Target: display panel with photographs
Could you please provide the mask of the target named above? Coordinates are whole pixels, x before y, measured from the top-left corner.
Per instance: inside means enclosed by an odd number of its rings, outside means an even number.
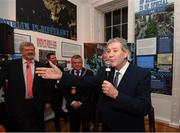
[[[106,43],[84,43],[84,63],[85,67],[93,71],[95,75],[95,73],[96,73],[98,69],[104,65],[102,60],[102,56],[103,52],[105,49]]]
[[[75,5],[67,0],[16,0],[16,21],[23,22],[27,23],[26,24],[26,28],[34,31],[41,32],[58,36],[70,39],[77,40],[77,9],[76,5]]]
[[[151,87],[154,93],[166,94],[167,95],[172,95],[172,90],[173,68],[173,49],[174,27],[174,0],[168,0],[162,1],[152,0],[148,1],[142,0],[136,0],[135,5],[135,28],[136,50],[136,64],[139,66],[150,70],[151,74]]]
[[[52,50],[49,50],[39,49],[39,62],[46,64],[48,62],[47,58],[47,54],[50,53],[54,53],[56,56],[56,52]]]
[[[15,52],[14,50],[15,53],[20,53],[19,48],[20,44],[23,42],[31,42],[31,36],[29,35],[17,33],[14,33],[14,48]]]

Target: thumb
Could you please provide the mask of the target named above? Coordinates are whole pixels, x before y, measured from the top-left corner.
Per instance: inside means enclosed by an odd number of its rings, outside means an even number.
[[[52,68],[56,68],[56,64],[55,66],[50,60],[49,63]]]
[[[50,61],[49,62],[49,63],[52,69],[58,73],[60,73],[62,76],[62,73],[60,69]]]

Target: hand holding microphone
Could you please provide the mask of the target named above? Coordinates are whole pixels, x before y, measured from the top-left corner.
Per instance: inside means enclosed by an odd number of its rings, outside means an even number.
[[[110,81],[110,77],[111,67],[112,66],[111,61],[105,61],[105,64],[106,68],[105,69],[106,75],[105,79],[109,81]]]

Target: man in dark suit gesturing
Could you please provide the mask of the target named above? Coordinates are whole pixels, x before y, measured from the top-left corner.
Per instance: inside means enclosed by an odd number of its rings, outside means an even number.
[[[23,42],[20,46],[20,52],[22,55],[22,59],[11,60],[11,61],[6,62],[2,68],[2,77],[0,83],[1,84],[5,79],[7,83],[7,88],[3,91],[5,91],[5,101],[7,124],[7,131],[44,131],[44,105],[46,97],[45,80],[40,77],[37,76],[34,71],[36,67],[38,67],[42,66],[42,64],[34,60],[35,52],[35,48],[33,44],[29,42]]]
[[[37,73],[44,78],[50,78],[61,79],[60,81],[65,84],[74,84],[82,86],[97,86],[102,87],[102,91],[99,97],[98,105],[101,118],[103,126],[103,131],[135,131],[137,132],[144,131],[144,116],[147,114],[151,107],[150,96],[151,89],[150,88],[150,73],[146,70],[138,67],[128,62],[128,57],[130,53],[125,39],[119,38],[113,38],[108,41],[106,51],[108,58],[112,65],[111,72],[109,72],[109,80],[106,80],[106,75],[105,68],[101,68],[98,72],[95,77],[81,78],[74,77],[67,74],[63,73],[51,64],[52,68],[38,68],[36,72]]]

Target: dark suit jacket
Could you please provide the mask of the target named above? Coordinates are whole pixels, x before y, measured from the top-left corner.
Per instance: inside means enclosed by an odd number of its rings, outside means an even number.
[[[24,78],[23,71],[22,59],[19,59],[15,60],[9,61],[3,65],[3,80],[6,79],[8,80],[8,86],[6,90],[5,88],[5,102],[8,115],[14,116],[19,115],[21,115],[25,113],[24,111],[25,93],[25,82]],[[46,85],[45,80],[34,74],[33,89],[33,101],[35,109],[35,111],[39,113],[43,113],[44,109],[44,104],[47,97],[46,96],[46,92],[47,92],[45,88]],[[36,61],[35,62],[35,68],[38,67],[42,66],[42,64]]]
[[[109,131],[144,131],[144,116],[147,115],[147,114],[150,109],[151,104],[150,101],[150,91],[151,93],[150,84],[150,73],[144,69],[134,66],[130,64],[123,77],[117,89],[118,89],[119,93],[116,99],[113,99],[107,96],[106,96],[101,92],[100,96],[99,97],[98,105],[99,115],[101,115],[102,120],[103,124],[107,127]],[[95,77],[89,77],[79,78],[67,75],[68,74],[63,74],[62,81],[65,85],[69,80],[68,84],[74,85],[78,85],[82,86],[82,88],[86,86],[95,86],[92,88],[101,88],[101,86],[105,78],[106,73],[105,72],[105,68],[101,68],[98,72]],[[112,82],[114,74],[114,70],[113,68],[110,74],[110,81]]]
[[[57,87],[57,80],[49,80],[47,81],[48,87],[48,98],[50,99],[47,99],[47,102],[49,102],[54,105],[50,105],[56,108],[57,109],[58,107],[58,111],[61,110],[62,103],[63,99],[63,90],[61,86],[61,88]],[[57,66],[61,71],[65,71],[63,69],[63,67],[57,65]],[[46,66],[49,67],[50,67],[49,63],[47,63]]]
[[[92,103],[92,98],[91,100],[92,94],[92,90],[91,92],[89,91],[90,87],[89,86],[84,88],[85,89],[78,88],[80,87],[79,85],[77,86],[71,85],[73,86],[70,86],[63,91],[65,91],[64,95],[67,101],[67,107],[70,108],[71,106],[70,104],[75,100],[79,101],[83,103],[83,105],[86,105],[90,103],[91,101]],[[93,72],[87,69],[83,68],[82,69],[81,76],[93,76]],[[73,75],[74,75],[74,70],[70,70],[72,71],[69,71],[67,72]],[[73,88],[74,89],[74,90],[75,91],[73,95]],[[74,88],[72,87],[76,87]]]

